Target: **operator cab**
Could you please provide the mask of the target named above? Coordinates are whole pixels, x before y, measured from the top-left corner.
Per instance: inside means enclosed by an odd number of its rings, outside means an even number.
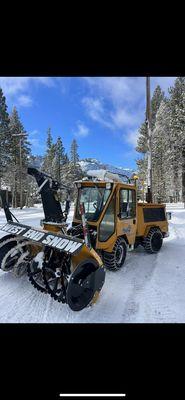
[[[81,224],[80,204],[84,204],[85,217],[88,225],[93,247],[100,249],[104,249],[108,248],[111,250],[118,235],[124,235],[124,228],[128,238],[128,244],[133,244],[134,242],[136,230],[136,187],[134,184],[124,183],[118,178],[111,179],[114,174],[110,174],[109,178],[102,180],[83,180],[76,183],[78,191],[74,216],[72,227],[75,228]]]
[[[79,192],[78,190],[77,204],[75,216],[77,219],[81,219],[80,212],[80,204],[84,203],[85,212],[85,216],[88,222],[96,222],[99,218],[111,194],[113,188],[113,184],[109,183],[108,184],[104,183],[89,184],[89,182],[83,182],[78,186]]]

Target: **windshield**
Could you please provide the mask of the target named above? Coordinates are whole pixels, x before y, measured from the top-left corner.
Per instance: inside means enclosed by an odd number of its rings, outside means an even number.
[[[81,219],[80,213],[79,210],[79,205],[84,202],[85,212],[85,216],[88,221],[94,221],[98,220],[99,217],[111,192],[111,189],[107,189],[104,187],[98,187],[96,186],[86,187],[85,186],[80,189],[79,194],[77,206],[77,213],[76,218]]]

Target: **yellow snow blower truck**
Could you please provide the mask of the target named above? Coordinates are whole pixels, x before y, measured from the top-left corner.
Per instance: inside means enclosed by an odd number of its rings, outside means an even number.
[[[17,222],[13,222],[13,215],[7,204],[5,192],[1,190],[1,197],[7,221],[5,225],[0,228],[7,235],[0,239],[0,268],[5,271],[12,271],[15,275],[19,276],[26,272],[32,284],[39,290],[49,294],[56,300],[63,303],[67,303],[72,310],[79,311],[96,301],[104,283],[106,269],[114,271],[119,269],[123,266],[126,256],[127,250],[132,250],[141,244],[148,253],[155,253],[159,251],[165,238],[168,234],[168,223],[164,204],[142,203],[137,202],[137,187],[136,180],[125,177],[127,182],[123,182],[124,177],[104,171],[102,179],[94,173],[83,180],[76,182],[77,190],[77,197],[72,225],[68,228],[66,221],[69,209],[69,196],[66,202],[65,211],[62,211],[61,205],[58,199],[58,191],[67,187],[61,188],[56,180],[30,166],[27,172],[36,179],[42,200],[45,218],[42,222],[42,229],[28,226]]]

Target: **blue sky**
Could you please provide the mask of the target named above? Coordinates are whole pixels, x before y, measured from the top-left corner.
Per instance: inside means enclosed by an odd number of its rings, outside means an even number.
[[[71,142],[75,137],[78,143],[80,158],[93,157],[104,163],[108,163],[118,166],[135,168],[135,161],[139,156],[135,149],[139,125],[144,120],[145,106],[145,77],[139,77],[18,77],[0,77],[0,84],[6,97],[9,113],[14,105],[17,107],[22,122],[29,135],[33,154],[43,154],[45,150],[46,132],[50,126],[54,140],[59,136],[61,136],[65,149],[69,152]],[[168,95],[168,87],[174,84],[175,77],[152,77],[151,82],[151,95],[158,83]]]

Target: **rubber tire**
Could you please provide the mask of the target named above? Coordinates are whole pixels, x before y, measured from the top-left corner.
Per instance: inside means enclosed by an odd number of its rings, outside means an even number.
[[[16,237],[17,236],[15,236],[11,234],[10,235],[6,235],[0,238],[0,244],[4,241],[8,239]]]
[[[127,252],[127,244],[123,237],[119,237],[121,238],[118,238],[111,253],[103,251],[103,259],[105,267],[109,270],[114,271],[118,270],[123,267],[125,260]],[[116,261],[116,253],[120,245],[121,247],[122,245],[123,251],[122,259],[121,263],[118,264]]]
[[[17,242],[15,238],[15,242],[6,243],[5,245],[0,248],[0,267],[1,269],[1,265],[4,258],[7,252],[17,245]],[[7,237],[6,239],[8,239]],[[2,244],[2,241],[1,242]]]
[[[153,254],[151,253],[156,253],[161,249],[163,242],[163,236],[161,230],[158,228],[151,228],[148,234],[144,239],[144,243],[143,243],[145,251],[148,253]],[[155,240],[155,244],[154,242]]]

